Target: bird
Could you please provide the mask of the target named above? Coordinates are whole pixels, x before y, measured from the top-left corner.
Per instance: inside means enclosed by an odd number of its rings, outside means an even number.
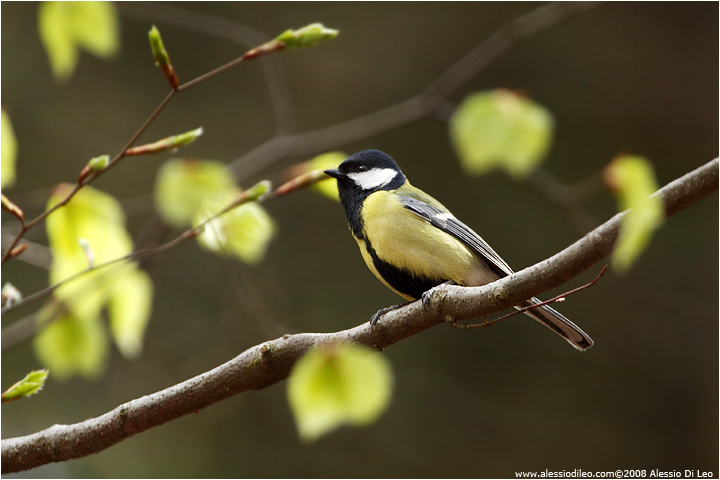
[[[387,287],[408,301],[428,300],[426,293],[435,287],[445,283],[463,286],[480,286],[512,274],[513,270],[477,233],[459,220],[437,200],[411,184],[391,156],[379,150],[371,149],[351,154],[335,169],[324,170],[325,174],[336,179],[340,200],[345,211],[349,228],[360,249],[363,258],[370,271]],[[542,305],[523,312],[567,340],[576,349],[583,351],[594,345],[592,339],[571,321],[548,305]],[[379,310],[371,319],[370,323],[373,328],[381,317],[389,311],[405,305],[401,304]],[[521,308],[542,303],[534,297],[519,304],[515,308]]]

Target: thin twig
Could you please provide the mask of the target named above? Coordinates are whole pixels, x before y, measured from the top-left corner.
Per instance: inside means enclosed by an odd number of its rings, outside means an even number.
[[[70,192],[60,201],[40,214],[32,220],[28,222],[22,223],[20,229],[2,257],[0,264],[4,264],[6,260],[10,258],[10,254],[15,246],[28,230],[44,220],[47,216],[68,203],[81,188],[95,180],[125,157],[125,151],[134,144],[174,96],[176,91],[172,90],[124,146],[108,164],[105,168],[89,175],[76,184]]]
[[[85,178],[79,183],[59,202],[39,215],[31,221],[26,223],[26,230],[32,228],[43,220],[49,215],[59,208],[67,204],[78,191],[84,186],[94,181],[123,159],[126,155],[126,150],[130,148],[142,135],[176,94],[176,90],[172,90],[151,114],[120,151],[110,161],[106,167]]]
[[[49,215],[61,207],[67,204],[82,187],[94,181],[127,156],[127,150],[131,148],[178,92],[185,90],[229,69],[247,59],[256,58],[259,52],[263,54],[282,50],[282,43],[275,48],[262,50],[252,49],[243,55],[211,71],[181,85],[177,89],[173,89],[159,105],[119,152],[115,156],[106,167],[82,178],[64,198],[29,222],[21,223],[21,228],[2,257],[0,265],[10,258],[13,249],[26,232],[42,221]]]
[[[94,265],[46,288],[30,295],[15,303],[6,305],[2,310],[2,314],[8,313],[32,303],[49,295],[62,286],[87,274],[124,262],[139,260],[168,252],[190,239],[199,235],[208,224],[232,210],[250,201],[265,202],[276,198],[272,191],[254,200],[249,190],[246,190],[218,212],[206,219],[198,225],[187,230],[172,240],[162,245],[134,251],[122,257],[117,258],[98,265]],[[2,330],[3,339],[2,350],[13,347],[19,342],[31,337],[35,330],[33,325],[27,325],[34,322],[34,316],[27,316],[7,327]],[[295,190],[308,187],[312,183],[306,183],[301,186],[295,186]],[[5,342],[6,333],[12,339]],[[17,335],[13,332],[24,332]],[[285,189],[285,194],[290,190]]]
[[[227,18],[205,13],[193,11],[165,3],[126,2],[119,5],[122,14],[136,19],[148,20],[165,25],[173,26],[188,31],[209,35],[215,38],[229,41],[247,49],[271,40],[267,35],[245,24]],[[277,134],[293,133],[296,129],[296,114],[288,80],[282,64],[276,56],[266,56],[261,59],[265,82],[274,114]]]
[[[290,135],[277,135],[233,161],[231,167],[238,180],[245,179],[288,155],[305,155],[330,149],[384,132],[430,115],[445,105],[445,99],[523,40],[550,28],[573,16],[595,7],[596,2],[553,2],[537,8],[503,26],[481,44],[450,67],[418,94],[405,100],[368,114],[332,126]]]
[[[534,9],[528,13],[515,19],[504,27],[498,30],[444,72],[424,90],[423,95],[428,98],[444,99],[481,72],[515,46],[520,40],[531,37],[556,25],[576,14],[584,12],[597,6],[598,2],[551,2]]]
[[[50,268],[52,257],[49,248],[44,245],[30,241],[26,237],[24,240],[29,245],[26,251],[18,259],[23,262],[47,270]],[[2,244],[9,244],[14,238],[15,236],[2,230]]]
[[[513,312],[507,314],[489,321],[486,320],[481,323],[468,324],[464,324],[453,321],[447,321],[446,323],[456,328],[463,329],[486,328],[506,319],[525,312],[529,310],[538,308],[542,306],[557,302],[563,301],[568,296],[591,287],[596,284],[605,273],[607,269],[607,265],[604,265],[598,275],[590,282],[580,286],[558,295],[550,299],[523,307],[518,308]]]
[[[246,57],[242,56],[230,62],[200,76],[179,86],[178,91],[185,90],[199,83],[215,76],[231,68],[244,61]]]
[[[162,245],[142,250],[135,251],[121,257],[99,264],[93,266],[77,273],[42,290],[36,292],[11,305],[8,305],[2,308],[1,313],[5,314],[25,306],[49,295],[62,286],[82,276],[117,264],[123,262],[137,260],[150,256],[157,255],[168,252],[190,239],[198,236],[206,225],[237,207],[252,200],[252,198],[248,196],[243,197],[242,195],[234,200],[220,211],[206,219],[198,225],[187,230],[172,240]],[[262,198],[257,201],[264,200]]]
[[[262,340],[290,333],[298,333],[297,331],[293,331],[277,322],[259,297],[258,292],[252,281],[247,281],[245,275],[238,271],[241,267],[240,262],[227,262],[216,256],[216,261],[225,275],[230,290],[232,301],[236,304],[236,308],[230,310],[244,310],[245,315],[236,315],[236,317],[246,317],[250,319],[256,330],[260,332]],[[238,320],[233,320],[234,325]]]
[[[579,199],[576,197],[574,188],[566,185],[557,179],[548,171],[541,167],[537,167],[527,178],[528,183],[539,191],[553,204],[563,210],[568,221],[579,233],[583,234],[593,229],[598,223],[595,218],[582,208]]]
[[[44,312],[44,316],[42,326],[38,324],[39,311],[33,313],[15,322],[9,326],[2,329],[1,342],[1,347],[2,351],[21,343],[31,338],[38,332],[40,328],[44,328],[60,318],[68,309],[67,303],[62,303],[57,301],[47,303],[54,306],[53,311],[41,310],[40,312]]]
[[[26,224],[23,221],[20,226],[20,229],[7,248],[0,261],[0,265],[3,265],[11,256],[12,251],[18,243],[27,230]]]

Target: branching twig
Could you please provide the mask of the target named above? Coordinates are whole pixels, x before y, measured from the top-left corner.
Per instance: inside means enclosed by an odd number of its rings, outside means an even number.
[[[119,162],[126,156],[125,151],[135,143],[174,96],[178,91],[172,90],[130,139],[108,164],[105,168],[87,176],[77,183],[71,191],[60,201],[30,221],[21,223],[21,227],[17,234],[5,252],[0,263],[4,264],[6,260],[10,258],[11,251],[28,230],[34,227],[59,208],[67,204],[82,187],[92,182]]]
[[[279,134],[233,161],[231,167],[239,180],[247,178],[288,155],[300,156],[328,150],[381,133],[433,114],[439,108],[443,108],[446,98],[523,40],[552,27],[573,16],[596,6],[595,2],[553,2],[541,6],[505,25],[435,79],[420,93],[410,98],[372,113],[328,127],[290,135]]]
[[[20,301],[2,308],[1,314],[8,313],[45,297],[49,295],[62,286],[85,275],[123,262],[127,262],[137,260],[151,256],[166,253],[187,241],[198,236],[203,230],[208,223],[237,207],[254,199],[246,194],[251,190],[247,190],[220,211],[206,219],[196,226],[187,230],[172,240],[162,245],[146,249],[134,251],[124,256],[113,259],[100,264],[94,265],[48,287],[38,291],[24,298]],[[13,345],[7,345],[3,344],[3,349]]]
[[[248,26],[224,17],[193,11],[167,3],[127,2],[119,5],[120,10],[124,15],[140,19],[177,27],[187,31],[200,33],[229,41],[248,49],[269,41],[270,37]],[[289,133],[295,130],[295,121],[296,115],[288,80],[282,64],[276,56],[268,56],[261,59],[264,75],[264,82],[267,87],[275,118],[276,127],[278,134]]]
[[[529,310],[537,308],[557,302],[564,301],[567,296],[574,294],[591,287],[596,284],[605,273],[607,269],[607,265],[606,264],[592,281],[555,296],[547,300],[516,309],[515,311],[489,321],[486,320],[481,323],[467,324],[462,324],[455,321],[447,321],[446,323],[455,328],[464,329],[487,328],[503,320],[525,312]]]
[[[571,224],[575,230],[583,234],[593,229],[598,223],[586,210],[581,207],[582,194],[585,193],[582,187],[589,180],[583,180],[579,184],[571,186],[566,185],[557,179],[543,167],[538,167],[527,178],[528,183],[534,187],[539,191],[553,204],[562,209],[567,219]],[[597,179],[597,175],[590,177],[593,181]],[[576,192],[580,192],[579,196]]]
[[[609,255],[617,238],[619,227],[625,213],[620,213],[553,257],[488,285],[477,287],[444,286],[437,289],[427,310],[417,301],[400,309],[389,312],[373,331],[367,323],[351,329],[335,333],[290,335],[252,347],[230,361],[210,371],[166,389],[126,403],[103,415],[72,425],[57,425],[30,435],[2,440],[2,474],[25,470],[49,463],[77,458],[101,451],[135,434],[204,408],[241,392],[265,388],[287,378],[294,362],[312,346],[329,342],[350,341],[381,349],[451,318],[457,320],[476,318],[509,308],[524,300],[561,285]],[[718,189],[718,160],[716,159],[667,185],[656,193],[663,201],[668,216],[688,207]]]
[[[127,156],[127,152],[143,134],[174,97],[178,93],[217,75],[248,59],[256,58],[266,53],[282,50],[282,44],[276,44],[274,48],[263,48],[264,45],[250,50],[241,56],[211,71],[185,83],[171,90],[165,98],[119,152],[109,162],[105,168],[83,177],[63,199],[30,221],[21,221],[20,229],[0,260],[0,264],[4,264],[11,257],[12,251],[26,232],[44,220],[49,215],[69,202],[81,188],[95,180],[105,173]]]

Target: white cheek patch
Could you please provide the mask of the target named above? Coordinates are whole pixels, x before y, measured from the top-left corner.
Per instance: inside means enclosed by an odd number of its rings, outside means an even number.
[[[348,177],[352,179],[361,189],[368,190],[378,188],[386,185],[392,181],[398,173],[396,170],[388,168],[374,168],[365,172],[358,172],[348,173]]]

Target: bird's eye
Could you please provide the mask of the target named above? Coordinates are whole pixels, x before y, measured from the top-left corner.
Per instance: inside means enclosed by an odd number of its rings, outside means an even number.
[[[360,172],[366,172],[368,169],[368,167],[364,165],[360,165],[357,167],[357,171]]]

